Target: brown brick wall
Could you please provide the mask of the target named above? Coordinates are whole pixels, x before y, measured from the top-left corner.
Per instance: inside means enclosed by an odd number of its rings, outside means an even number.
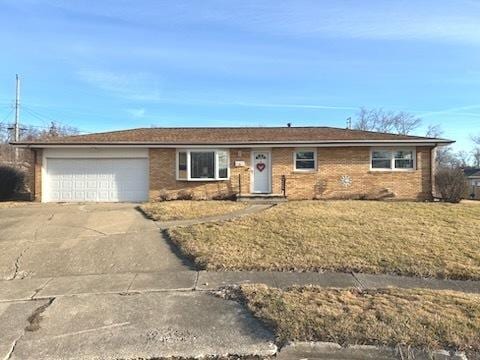
[[[159,194],[164,191],[175,194],[182,190],[188,190],[192,192],[196,198],[202,199],[206,199],[221,195],[232,195],[238,193],[239,185],[239,175],[241,178],[241,187],[242,193],[248,193],[250,190],[250,173],[249,169],[250,163],[250,149],[232,149],[230,152],[230,180],[218,181],[195,181],[193,182],[176,180],[176,150],[168,148],[157,148],[149,150],[150,166],[150,200],[158,199]],[[245,167],[234,167],[235,161],[245,161]]]
[[[427,147],[421,147],[417,148],[416,170],[409,172],[370,171],[370,147],[334,147],[334,148],[317,148],[317,171],[312,173],[301,173],[293,171],[293,148],[272,148],[272,193],[281,193],[281,177],[285,174],[287,181],[287,196],[291,199],[336,198],[346,198],[357,195],[368,194],[373,194],[387,189],[395,194],[395,198],[402,199],[413,199],[422,200],[431,198],[431,149]],[[155,200],[163,189],[172,194],[184,189],[192,191],[197,198],[211,198],[219,194],[236,194],[238,190],[238,177],[241,176],[242,193],[250,193],[250,149],[231,149],[230,154],[231,172],[229,181],[207,182],[197,182],[179,181],[175,180],[176,153],[175,149],[150,149],[150,199]],[[341,184],[340,180],[343,175],[349,176],[352,181],[351,186],[345,186]],[[234,167],[235,160],[244,160],[246,167]]]
[[[34,194],[33,201],[41,201],[42,191],[41,193],[42,185],[42,161],[43,149],[32,150],[32,155],[34,159],[33,173],[32,175],[34,180],[33,182],[32,193]]]
[[[280,192],[281,186],[281,175],[286,175],[287,181],[287,196],[291,199],[330,198],[347,198],[351,196],[366,194],[374,194],[383,190],[387,189],[395,194],[395,198],[402,199],[415,199],[422,200],[431,198],[431,186],[430,161],[431,153],[430,148],[417,147],[416,170],[411,172],[385,171],[370,171],[370,147],[336,147],[334,148],[317,148],[317,171],[313,173],[301,173],[293,171],[293,158],[292,149],[282,148],[273,148],[272,153],[273,175],[273,192]],[[352,181],[351,186],[343,186],[340,180],[342,176],[348,176]]]

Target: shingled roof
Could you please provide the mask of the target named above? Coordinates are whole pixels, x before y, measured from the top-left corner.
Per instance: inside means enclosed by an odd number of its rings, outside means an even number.
[[[268,127],[206,128],[141,128],[128,130],[97,133],[82,135],[51,138],[39,141],[23,142],[15,143],[19,145],[50,145],[54,144],[63,145],[93,145],[97,144],[146,145],[198,145],[261,144],[316,143],[369,142],[406,142],[451,143],[451,140],[384,133],[327,127]]]
[[[469,168],[463,168],[465,176],[470,177],[480,177],[480,168],[467,167]]]

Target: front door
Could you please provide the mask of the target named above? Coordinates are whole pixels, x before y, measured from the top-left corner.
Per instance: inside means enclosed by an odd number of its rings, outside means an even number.
[[[253,193],[271,193],[271,176],[270,155],[270,151],[253,151]]]

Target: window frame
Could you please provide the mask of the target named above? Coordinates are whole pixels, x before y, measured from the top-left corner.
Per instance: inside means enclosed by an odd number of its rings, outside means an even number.
[[[417,159],[416,148],[410,147],[370,147],[370,171],[379,172],[412,172],[417,170]],[[395,168],[395,160],[396,158],[394,153],[398,151],[411,151],[412,153],[413,163],[411,168]],[[390,153],[390,168],[376,168],[372,167],[373,157],[373,151],[385,151]]]
[[[303,173],[316,172],[318,168],[317,167],[317,149],[315,148],[295,148],[293,152],[293,168],[294,172],[299,172]],[[313,152],[314,156],[313,160],[314,166],[312,169],[305,169],[297,168],[297,153],[299,153],[300,152]]]
[[[205,182],[214,181],[226,181],[230,180],[230,153],[229,149],[221,149],[209,148],[205,149],[201,148],[195,149],[184,148],[180,149],[176,149],[176,167],[175,172],[177,181]],[[214,152],[214,178],[191,178],[191,153],[202,153],[205,152]],[[227,164],[227,178],[219,178],[219,152],[225,152],[227,156],[226,160]],[[187,177],[185,178],[179,178],[179,160],[181,151],[182,152],[186,153]]]

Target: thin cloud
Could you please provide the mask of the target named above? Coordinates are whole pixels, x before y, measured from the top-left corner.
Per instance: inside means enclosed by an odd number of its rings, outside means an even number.
[[[154,84],[148,74],[142,73],[118,73],[110,71],[88,70],[79,70],[77,74],[81,80],[99,89],[112,95],[117,96],[131,100],[146,101],[157,101],[161,99],[160,91],[158,89]]]
[[[418,114],[421,117],[429,117],[438,115],[453,114],[458,114],[456,115],[465,114],[470,114],[469,116],[475,115],[476,116],[480,116],[480,113],[476,114],[477,113],[466,113],[463,111],[468,110],[480,109],[480,104],[473,104],[475,105],[470,105],[458,107],[454,107],[446,109],[435,111],[429,111]]]
[[[48,4],[52,7],[59,7],[86,17],[91,16],[93,22],[99,19],[108,19],[110,26],[117,18],[119,27],[128,24],[135,27],[142,26],[154,29],[167,26],[199,26],[217,25],[240,28],[246,31],[298,37],[344,37],[348,38],[401,40],[406,39],[421,40],[448,41],[462,43],[480,43],[480,34],[478,22],[480,15],[480,7],[474,1],[427,1],[423,2],[403,1],[341,1],[334,2],[303,0],[291,2],[244,0],[231,1],[207,0],[200,2],[170,2],[168,7],[164,2],[152,1],[143,1],[141,6],[137,3],[122,2],[105,0],[94,7],[78,2],[49,0]]]
[[[337,110],[358,110],[359,107],[347,106],[322,105],[312,104],[292,104],[270,103],[257,103],[233,102],[227,104],[249,107],[256,107],[279,108],[290,108],[313,109]]]

